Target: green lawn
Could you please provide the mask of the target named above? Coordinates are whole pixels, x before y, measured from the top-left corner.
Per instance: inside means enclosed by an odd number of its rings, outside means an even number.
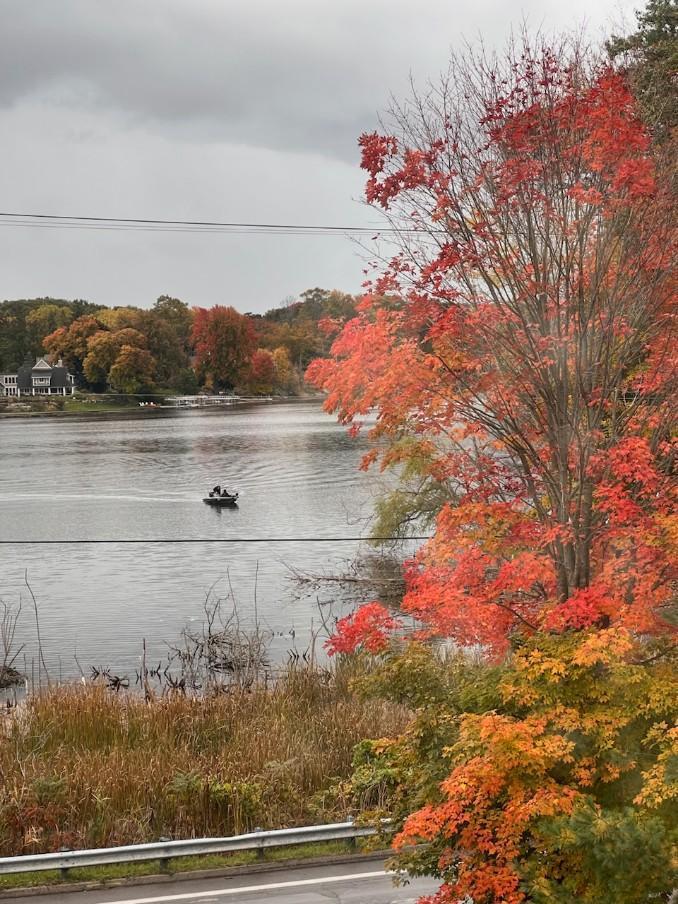
[[[124,403],[107,400],[93,400],[74,398],[69,398],[65,400],[64,413],[93,413],[122,411],[139,408],[138,403],[133,400]]]

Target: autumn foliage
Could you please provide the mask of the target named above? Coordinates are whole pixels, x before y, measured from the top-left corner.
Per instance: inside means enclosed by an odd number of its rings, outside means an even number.
[[[657,861],[668,868],[670,843],[660,816],[644,814],[655,782],[660,809],[667,793],[657,751],[667,748],[669,707],[661,692],[674,637],[677,526],[671,425],[675,410],[675,209],[669,183],[624,76],[587,58],[576,45],[530,47],[528,41],[502,61],[472,55],[455,60],[440,87],[393,109],[393,133],[364,135],[360,140],[368,201],[385,210],[401,245],[385,262],[354,317],[335,339],[331,359],[313,363],[307,377],[327,393],[326,407],[358,430],[361,417],[376,408],[375,449],[365,462],[403,469],[416,458],[418,482],[444,489],[433,535],[408,566],[403,612],[414,619],[411,631],[376,603],[340,622],[330,649],[382,651],[385,658],[406,656],[407,644],[442,638],[511,668],[491,711],[445,715],[455,726],[449,772],[432,790],[408,801],[432,799],[407,819],[399,843],[425,839],[436,854],[426,865],[446,880],[436,902],[484,902],[645,900],[637,894],[671,887],[640,868],[625,897],[596,897],[600,875],[579,843],[597,819],[610,819],[623,839],[656,828]],[[631,702],[643,681],[654,688],[638,725],[638,711],[624,711],[620,683]],[[625,744],[646,752],[656,743],[654,768],[624,758]],[[593,675],[604,690],[596,705]]]
[[[81,315],[46,335],[42,341],[43,348],[54,358],[62,357],[78,384],[100,391],[110,388],[123,393],[147,392],[157,386],[181,389],[191,384],[188,338],[193,317],[187,305],[177,299],[161,296],[150,311],[132,307],[96,308],[90,313]],[[54,322],[53,305],[42,305],[33,312],[38,323]],[[64,308],[65,316],[70,314],[69,308]]]
[[[236,311],[233,307],[216,306],[210,309],[196,308],[192,334],[192,341],[195,349],[196,367],[202,379],[214,388],[232,388],[245,372],[255,348],[255,334],[249,319]]]
[[[84,301],[66,301],[47,298],[0,302],[0,369],[15,370],[23,360],[47,353],[51,360],[62,358],[80,388],[100,393],[110,389],[123,393],[154,393],[160,395],[167,389],[184,394],[231,389],[246,395],[294,396],[304,392],[303,373],[310,360],[328,354],[331,341],[324,324],[332,322],[335,333],[355,312],[355,298],[345,293],[315,288],[302,292],[299,300],[288,300],[262,314],[241,314],[232,307],[194,308],[177,298],[161,295],[150,309],[124,305],[108,308]]]
[[[327,406],[348,423],[377,407],[380,416],[373,435],[396,442],[405,434],[426,438],[431,450],[429,473],[452,487],[455,501],[440,512],[435,539],[422,551],[412,572],[405,608],[447,636],[504,652],[512,629],[560,624],[582,626],[613,621],[642,632],[666,631],[663,613],[670,596],[667,566],[672,549],[671,444],[667,429],[675,378],[674,317],[670,274],[672,229],[669,204],[655,171],[647,137],[622,78],[605,69],[581,84],[582,71],[560,65],[556,54],[545,50],[540,58],[523,60],[509,87],[490,84],[471,148],[468,135],[448,121],[440,124],[441,135],[421,147],[407,147],[396,137],[363,136],[363,166],[369,171],[367,198],[419,222],[409,258],[397,254],[333,347],[334,359],[314,363],[308,377],[328,391]]]
[[[463,715],[451,746],[442,752],[449,771],[436,790],[435,799],[406,817],[394,844],[415,872],[422,870],[421,853],[407,854],[407,844],[430,842],[434,857],[423,865],[446,881],[436,901],[455,902],[467,895],[480,902],[639,902],[672,886],[672,814],[676,791],[670,772],[671,749],[676,740],[667,726],[675,710],[676,679],[666,662],[652,670],[630,658],[634,645],[630,636],[615,628],[573,637],[530,641],[498,679],[498,711]],[[430,721],[420,717],[418,728],[430,730]]]

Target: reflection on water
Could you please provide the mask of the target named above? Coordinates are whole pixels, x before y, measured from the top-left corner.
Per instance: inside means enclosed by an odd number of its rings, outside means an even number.
[[[20,419],[0,421],[0,539],[302,538],[349,537],[365,534],[376,486],[375,478],[357,470],[367,441],[353,439],[314,403],[299,402],[215,411],[188,411],[165,417],[117,419]],[[146,638],[153,657],[163,656],[165,639],[173,639],[187,622],[200,617],[205,594],[214,583],[224,597],[233,589],[243,623],[252,618],[256,599],[259,617],[275,634],[275,652],[281,656],[291,645],[291,631],[302,644],[319,617],[314,599],[296,599],[290,591],[288,564],[298,569],[327,570],[356,552],[356,543],[292,543],[236,544],[144,545],[0,546],[0,598],[12,603],[26,596],[25,571],[39,602],[42,634],[48,662],[64,674],[74,674],[74,652],[80,662],[131,670],[138,664],[142,638]],[[208,508],[200,499],[216,483],[240,491],[239,507],[225,510]],[[32,656],[32,624],[24,617],[23,630]]]

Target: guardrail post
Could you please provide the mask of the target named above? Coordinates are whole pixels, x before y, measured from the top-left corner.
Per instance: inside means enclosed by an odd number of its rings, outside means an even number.
[[[160,857],[158,863],[159,861],[159,868],[161,873],[168,873],[170,864],[170,858],[166,857]],[[160,837],[158,842],[165,843],[172,841],[169,837]]]
[[[65,880],[69,878],[69,867],[62,867],[59,869],[60,877]],[[59,849],[59,853],[69,853],[72,849],[66,847],[62,847]]]
[[[265,857],[265,851],[263,845],[263,838],[261,843],[256,849],[256,856],[257,860],[263,860]],[[253,831],[255,833],[262,833],[263,829],[260,827],[255,827]]]
[[[347,839],[347,845],[350,851],[355,851],[357,847],[356,839],[355,834]],[[353,817],[349,816],[347,820],[349,823],[353,823]]]

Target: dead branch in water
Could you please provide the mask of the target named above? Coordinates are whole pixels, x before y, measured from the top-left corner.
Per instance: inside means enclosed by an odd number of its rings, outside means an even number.
[[[28,570],[26,569],[24,576],[24,583],[28,591],[32,601],[35,618],[36,632],[38,647],[38,684],[41,685],[41,680],[43,669],[45,675],[48,687],[51,685],[49,673],[45,659],[41,636],[39,614],[37,600],[32,588],[28,580]]]
[[[405,584],[402,572],[402,562],[394,556],[374,555],[366,555],[345,563],[343,572],[309,572],[287,565],[291,581],[296,585],[298,599],[314,593],[321,604],[338,602],[355,605],[377,599],[389,606],[399,607],[405,592]],[[342,592],[339,600],[336,596],[336,589]]]

